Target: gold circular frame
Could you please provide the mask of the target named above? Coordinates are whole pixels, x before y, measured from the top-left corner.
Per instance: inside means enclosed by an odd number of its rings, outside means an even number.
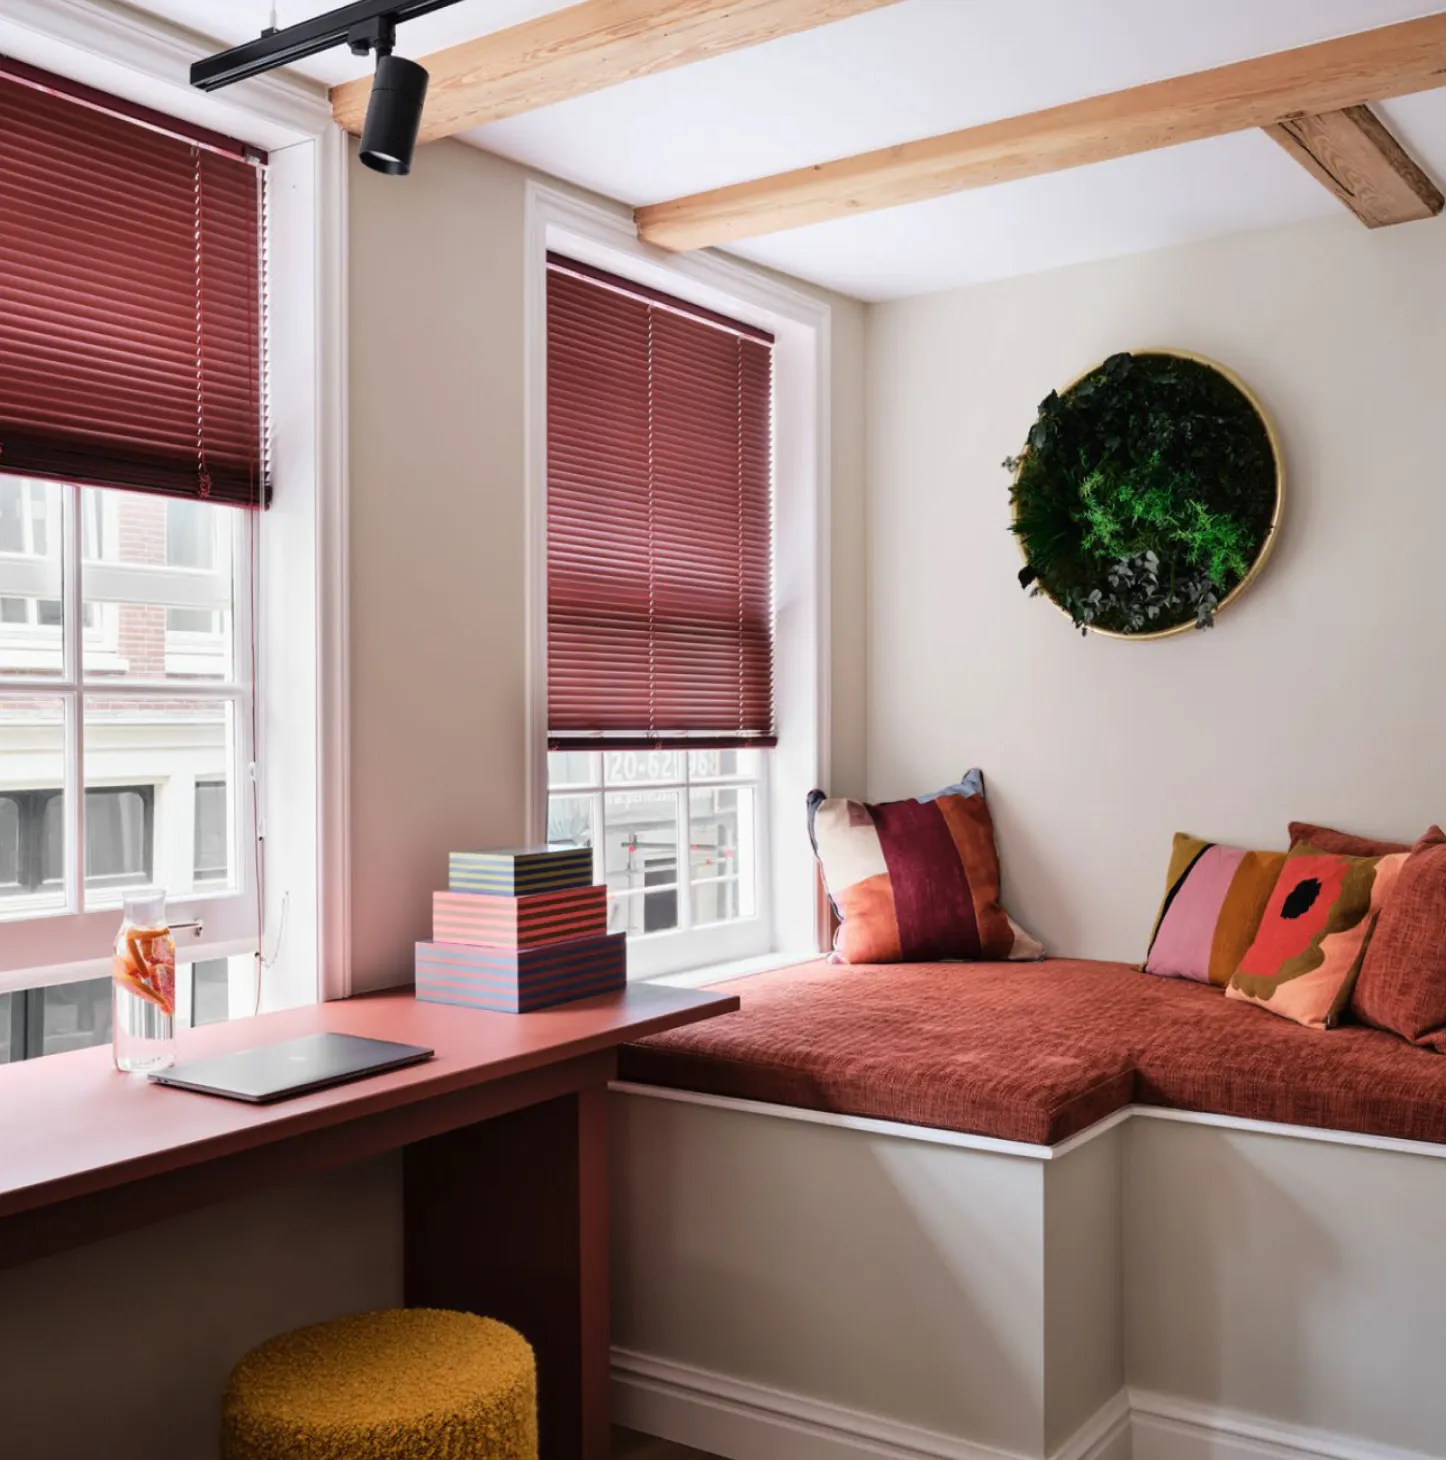
[[[1241,580],[1216,607],[1217,616],[1239,598],[1261,573],[1275,546],[1285,499],[1286,483],[1283,454],[1274,421],[1254,390],[1228,367],[1209,357],[1185,350],[1170,348],[1146,348],[1129,351],[1131,355],[1172,357],[1192,361],[1214,370],[1236,388],[1252,407],[1265,429],[1275,465],[1275,504],[1268,531],[1249,569]],[[1089,632],[1106,637],[1135,642],[1164,639],[1197,629],[1195,623],[1189,621],[1163,629],[1134,633],[1090,627]],[[1058,394],[1063,397],[1104,364],[1102,359],[1072,379]],[[1042,585],[1039,594],[1073,623],[1073,618]],[[1022,560],[1029,565],[1024,542],[1016,537]],[[1017,506],[1012,515],[1017,519]],[[1021,464],[1026,451],[1021,453]]]

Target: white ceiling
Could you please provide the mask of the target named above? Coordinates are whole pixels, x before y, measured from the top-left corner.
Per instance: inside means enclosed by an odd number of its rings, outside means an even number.
[[[652,202],[1446,9],[1440,0],[964,0],[905,0],[876,12],[533,112],[466,134],[466,141],[630,204]],[[1338,215],[1341,206],[1265,135],[1251,132],[764,237],[736,246],[738,254],[865,299],[885,299],[1165,246],[1187,240]],[[403,26],[401,50],[415,56],[564,7],[571,0],[466,0]],[[266,22],[270,0],[139,0],[139,6],[230,44],[256,34]],[[1437,182],[1446,180],[1446,89],[1382,105],[1381,113]],[[334,50],[298,68],[329,83],[366,73],[368,62]],[[282,25],[334,7],[334,0],[279,0]]]

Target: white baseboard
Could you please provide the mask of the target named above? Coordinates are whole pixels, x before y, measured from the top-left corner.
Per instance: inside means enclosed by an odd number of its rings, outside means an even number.
[[[613,1418],[621,1425],[733,1460],[1027,1460],[1010,1452],[895,1420],[623,1349],[613,1349]],[[1135,1389],[1122,1390],[1048,1460],[1446,1460],[1446,1455],[1431,1455]]]
[[[1134,1460],[1439,1460],[1433,1456],[1330,1432],[1290,1424],[1133,1388],[1129,1393]]]
[[[613,1417],[616,1423],[732,1460],[1026,1460],[1010,1452],[880,1416],[615,1347],[613,1351]],[[1050,1460],[1130,1460],[1128,1396],[1123,1390],[1080,1429]]]

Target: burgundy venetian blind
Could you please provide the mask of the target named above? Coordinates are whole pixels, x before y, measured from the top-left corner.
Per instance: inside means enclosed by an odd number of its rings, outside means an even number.
[[[265,496],[262,355],[262,155],[239,144],[0,58],[0,471],[257,505]]]
[[[773,743],[772,466],[771,435],[772,337],[764,332],[555,255],[548,264],[548,651],[549,741],[553,748],[592,746],[768,745]]]

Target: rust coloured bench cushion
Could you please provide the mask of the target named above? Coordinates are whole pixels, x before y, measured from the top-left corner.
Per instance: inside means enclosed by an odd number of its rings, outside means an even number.
[[[740,980],[727,987],[743,999],[739,1012],[647,1040],[620,1051],[622,1079],[797,1107],[864,1116],[1039,1144],[1056,1144],[1132,1102],[1446,1144],[1446,1057],[1410,1046],[1390,1034],[1355,1026],[1324,1032],[1296,1026],[1199,984],[1148,977],[1125,964],[1059,959],[1036,964],[930,964],[840,967],[818,962]]]

